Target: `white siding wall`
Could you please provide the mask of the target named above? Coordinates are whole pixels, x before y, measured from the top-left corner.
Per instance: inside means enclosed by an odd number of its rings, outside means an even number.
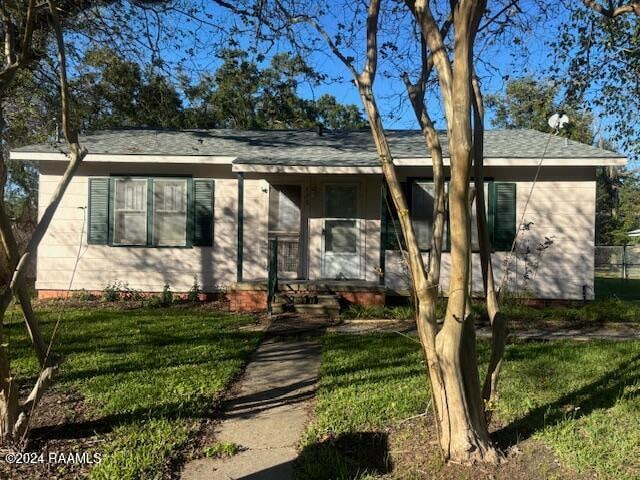
[[[126,165],[101,166],[86,164],[72,181],[39,248],[38,257],[36,289],[65,290],[69,287],[78,252],[80,253],[71,289],[102,290],[108,282],[121,281],[128,283],[130,287],[147,291],[161,291],[165,282],[169,282],[173,291],[187,291],[192,286],[194,274],[205,291],[235,283],[236,275],[236,244],[237,182],[229,167]],[[110,172],[145,175],[193,173],[194,177],[215,178],[215,196],[214,247],[172,248],[112,247],[104,245],[87,245],[86,224],[83,231],[83,218],[85,210],[78,207],[87,207],[88,176],[108,174]],[[41,168],[39,196],[39,209],[42,213],[59,180],[62,166],[45,163]]]
[[[64,290],[68,288],[79,249],[80,254],[71,289],[102,290],[108,282],[125,281],[130,287],[147,291],[160,291],[167,280],[174,291],[186,291],[192,286],[194,274],[205,291],[230,286],[236,282],[237,198],[237,180],[229,166],[180,165],[155,165],[123,164],[86,164],[70,185],[38,252],[36,289]],[[214,246],[187,248],[140,248],[87,245],[83,218],[87,204],[88,177],[111,173],[148,175],[161,174],[191,174],[196,178],[215,178]],[[542,255],[535,276],[529,281],[524,280],[525,260],[521,247],[510,264],[509,275],[504,277],[505,253],[496,253],[493,260],[497,283],[504,281],[505,288],[521,294],[525,289],[531,297],[581,299],[586,284],[588,299],[593,297],[593,258],[595,203],[595,185],[592,168],[544,170],[534,190],[525,215],[525,223],[533,222],[529,231],[519,233],[520,245],[527,243],[534,252],[528,258],[535,258],[535,247],[548,236],[554,242]],[[265,279],[267,264],[268,183],[297,183],[303,186],[303,221],[308,229],[307,245],[303,256],[308,262],[308,278],[321,279],[323,204],[324,187],[327,183],[346,182],[359,184],[362,234],[362,277],[371,282],[378,281],[380,229],[380,176],[325,175],[287,176],[267,175],[263,178],[248,176],[244,183],[244,252],[243,275],[245,280]],[[532,169],[511,169],[507,179],[500,171],[486,173],[499,181],[517,181],[517,220],[519,221],[531,187]],[[41,214],[63,172],[64,165],[43,162],[40,178],[39,204]],[[386,255],[386,286],[399,290],[406,289],[408,277],[399,253],[388,251]],[[478,257],[474,255],[473,290],[482,291]],[[446,292],[448,286],[449,254],[443,254],[442,290]],[[417,172],[407,171],[405,176],[417,176]]]
[[[302,185],[302,214],[303,230],[309,229],[302,244],[306,244],[306,251],[302,254],[303,261],[308,260],[307,268],[308,278],[314,280],[322,279],[322,233],[324,213],[324,189],[327,184],[346,183],[358,185],[360,198],[359,210],[361,217],[361,276],[368,281],[378,281],[380,231],[379,209],[380,201],[380,177],[371,175],[314,175],[310,176],[292,175],[267,175],[263,178],[253,178],[249,176],[245,179],[244,212],[244,245],[243,274],[244,280],[264,279],[267,275],[267,258],[268,194],[269,184],[287,184]]]
[[[515,294],[522,294],[533,298],[550,299],[583,299],[583,285],[589,299],[593,299],[593,279],[595,212],[595,182],[587,180],[579,181],[554,181],[544,180],[536,184],[526,210],[523,223],[533,222],[528,231],[519,231],[517,252],[512,257],[505,278],[505,265],[509,254],[505,252],[494,253],[493,265],[497,285],[503,284],[506,289]],[[386,286],[396,289],[407,289],[408,276],[399,253],[388,251],[386,257]],[[532,183],[519,181],[517,185],[517,206],[516,221],[520,222]],[[474,254],[473,289],[478,292],[482,292],[482,281],[478,254]],[[448,288],[450,260],[450,255],[444,252],[441,287],[445,295]],[[545,236],[554,241],[540,256],[538,261],[536,247],[545,241]],[[529,280],[525,279],[526,266],[538,262]],[[525,250],[531,250],[530,255],[525,255]]]
[[[244,193],[243,216],[244,220],[243,237],[243,280],[248,281],[267,278],[268,250],[268,221],[269,183],[262,179],[245,179],[244,184]]]

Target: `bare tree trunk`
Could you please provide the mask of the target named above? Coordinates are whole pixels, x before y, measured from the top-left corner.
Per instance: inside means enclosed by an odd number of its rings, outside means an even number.
[[[382,172],[392,198],[407,247],[409,268],[416,301],[416,319],[418,331],[427,362],[439,429],[440,446],[447,459],[458,461],[498,461],[499,455],[490,441],[485,419],[475,349],[475,328],[469,306],[470,221],[468,195],[472,156],[471,107],[471,60],[473,41],[486,3],[482,0],[454,3],[449,21],[455,25],[455,61],[451,62],[443,42],[443,35],[435,23],[426,0],[405,1],[418,20],[423,38],[431,53],[432,64],[436,67],[448,129],[452,171],[449,196],[452,242],[452,271],[448,305],[443,327],[438,333],[435,313],[445,212],[444,181],[441,150],[435,129],[417,99],[422,102],[420,95],[413,95],[412,101],[433,159],[436,190],[434,235],[432,239],[432,255],[427,274],[394,164],[372,88],[377,65],[377,35],[380,0],[371,0],[368,8],[366,64],[361,74],[357,72],[350,58],[342,53],[333,39],[314,18],[304,15],[290,15],[279,1],[277,7],[290,23],[306,22],[316,29],[334,54],[352,73],[367,115],[375,145],[381,162]]]
[[[483,101],[478,80],[473,78],[474,116],[474,175],[476,194],[476,214],[482,273],[487,310],[492,330],[491,355],[483,386],[482,394],[483,400],[489,404],[487,412],[487,420],[490,420],[491,407],[497,400],[497,383],[503,359],[506,342],[507,330],[506,319],[500,310],[496,291],[491,258],[491,248],[487,223],[484,196],[483,151],[484,125],[484,112]]]
[[[52,23],[58,48],[59,59],[63,132],[69,145],[69,164],[35,229],[27,245],[23,254],[19,256],[17,245],[4,208],[4,202],[0,201],[0,235],[11,266],[14,270],[10,284],[0,292],[0,442],[5,443],[21,440],[28,428],[31,417],[38,403],[54,378],[58,368],[57,362],[46,348],[40,329],[33,313],[28,295],[24,286],[24,278],[27,268],[48,228],[58,206],[69,184],[87,153],[79,144],[77,133],[71,126],[68,85],[66,73],[66,58],[64,48],[64,42],[56,5],[54,0],[48,0]],[[10,362],[6,346],[2,338],[3,319],[14,293],[18,293],[23,309],[28,330],[41,365],[41,371],[35,384],[26,400],[20,405],[18,401],[18,388],[11,373]],[[3,79],[12,79],[15,72],[4,76],[6,69],[0,73]],[[27,58],[30,45],[25,45],[22,58]],[[28,18],[32,17],[32,9],[35,3],[30,0]],[[17,64],[10,58],[6,62],[11,65]],[[0,83],[3,88],[0,93],[10,84]],[[30,32],[24,37],[30,41]]]

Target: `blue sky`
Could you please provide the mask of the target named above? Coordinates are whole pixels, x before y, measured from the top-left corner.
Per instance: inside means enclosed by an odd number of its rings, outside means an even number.
[[[141,31],[150,31],[153,38],[159,29],[153,15],[142,19],[134,29],[132,40],[121,47],[136,52],[147,61],[156,55],[166,62],[165,72],[176,72],[175,66],[181,64],[190,76],[197,77],[199,72],[212,71],[220,64],[215,51],[230,47],[249,50],[253,47],[264,52],[264,45],[257,45],[254,34],[244,32],[229,36],[218,31],[222,25],[226,31],[234,24],[244,28],[236,18],[205,0],[192,0],[204,2],[193,11],[201,21],[195,21],[183,12],[174,11],[161,17],[164,34],[159,43],[159,51],[134,36]],[[485,95],[502,91],[508,79],[530,75],[536,78],[546,78],[545,70],[557,62],[547,44],[557,33],[559,24],[566,20],[567,13],[558,8],[558,14],[543,21],[533,21],[517,30],[510,30],[496,42],[487,45],[480,37],[477,47],[481,61],[475,62]],[[393,59],[401,58],[399,66],[392,66],[388,60],[380,59],[379,73],[374,88],[387,128],[416,128],[417,124],[404,94],[405,89],[400,77],[402,70],[414,68],[418,60],[416,52],[404,52]],[[340,102],[362,106],[348,71],[319,40],[316,48],[306,59],[315,69],[334,80],[320,85],[312,85],[302,81],[299,94],[307,98],[316,98],[325,93],[333,94]],[[398,31],[380,33],[379,44],[390,41],[404,51],[411,44],[410,37],[402,32],[408,30],[400,19]],[[337,3],[323,18],[324,26],[331,35],[335,34],[337,22],[346,22],[341,0],[331,0]],[[429,95],[428,106],[438,128],[445,127],[437,95]],[[353,50],[346,49],[345,54],[363,58],[365,33],[363,27],[355,36]],[[521,0],[522,18],[529,21],[539,12],[535,0]],[[266,52],[265,64],[273,54],[293,49],[286,40],[277,39]],[[318,38],[307,29],[303,37],[309,45]],[[353,8],[363,5],[362,0],[353,0]],[[487,112],[487,125],[491,127],[491,112]],[[113,10],[112,14],[121,16],[122,10]],[[171,32],[179,32],[175,37]],[[603,119],[605,126],[609,120]],[[229,38],[237,43],[230,43]]]

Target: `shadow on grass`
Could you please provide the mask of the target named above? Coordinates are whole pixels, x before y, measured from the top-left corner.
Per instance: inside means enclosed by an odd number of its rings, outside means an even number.
[[[83,440],[99,435],[107,434],[120,427],[139,424],[143,418],[145,422],[153,420],[187,420],[192,419],[197,421],[216,418],[220,415],[222,403],[220,397],[212,399],[210,395],[203,394],[197,396],[186,402],[165,403],[149,408],[140,408],[127,412],[108,414],[96,418],[70,422],[53,426],[49,425],[30,429],[28,440],[27,450],[38,450],[40,445],[52,440]]]
[[[635,355],[622,365],[603,374],[599,378],[583,387],[563,395],[555,401],[530,410],[527,414],[499,430],[493,432],[494,439],[501,447],[506,448],[530,437],[538,431],[548,426],[554,426],[568,419],[576,419],[588,415],[595,410],[609,408],[615,405],[618,400],[622,397],[626,386],[640,383],[640,355]],[[635,391],[627,396],[635,397],[639,394]]]
[[[640,300],[640,279],[627,279],[602,277],[596,276],[594,280],[595,298],[601,300],[608,299],[614,297],[629,300]]]
[[[341,480],[355,480],[367,475],[382,475],[391,473],[393,467],[389,452],[388,437],[386,433],[378,432],[356,432],[345,434],[305,446],[300,453],[294,467],[296,473],[295,478],[301,478],[307,480],[324,480],[328,479]]]

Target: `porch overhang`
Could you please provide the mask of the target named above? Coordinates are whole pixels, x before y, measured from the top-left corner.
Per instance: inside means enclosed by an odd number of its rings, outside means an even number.
[[[279,162],[266,162],[262,163],[250,162],[244,162],[240,159],[236,159],[232,164],[232,171],[239,173],[287,174],[374,174],[379,175],[383,173],[381,167],[374,161],[367,164],[353,165],[346,163],[340,164],[329,162],[323,164],[315,163],[311,164]],[[587,167],[610,166],[624,166],[627,162],[627,157],[589,158],[542,158],[526,157],[506,158],[498,157],[494,158],[486,157],[483,164],[487,167]],[[430,157],[407,158],[394,158],[394,166],[399,167],[432,167],[432,161]],[[450,166],[450,158],[444,157],[443,162],[444,166]]]
[[[236,163],[234,162],[232,168],[233,172],[242,173],[256,173],[279,174],[379,174],[383,173],[380,166],[374,166],[316,165],[298,165],[250,164]]]

